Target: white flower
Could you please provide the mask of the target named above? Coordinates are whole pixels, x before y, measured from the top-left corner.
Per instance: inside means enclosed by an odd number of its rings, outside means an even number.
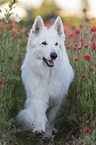
[[[19,15],[17,13],[15,21],[17,22],[21,22],[19,21],[23,19],[20,17],[19,16]]]

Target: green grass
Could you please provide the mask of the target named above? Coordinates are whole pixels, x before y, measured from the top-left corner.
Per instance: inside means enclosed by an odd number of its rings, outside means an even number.
[[[7,13],[0,23],[0,145],[8,145],[10,144],[15,145],[19,145],[28,144],[26,145],[34,144],[38,145],[47,144],[68,144],[66,143],[73,144],[73,143],[80,144],[85,144],[83,143],[89,144],[93,143],[95,145],[95,139],[96,121],[95,123],[96,117],[96,60],[96,48],[92,50],[91,46],[96,43],[96,32],[91,32],[91,26],[90,22],[83,21],[79,22],[83,28],[78,27],[72,24],[72,27],[68,27],[70,24],[67,24],[67,31],[65,31],[66,37],[66,46],[70,61],[71,64],[74,70],[75,77],[73,82],[70,87],[67,98],[66,102],[67,103],[63,105],[61,110],[57,116],[56,123],[56,127],[59,128],[56,136],[47,141],[43,141],[41,136],[35,136],[29,132],[25,132],[19,125],[16,121],[15,118],[19,111],[23,108],[25,99],[26,97],[24,88],[22,83],[21,76],[21,65],[25,55],[25,51],[28,37],[28,33],[30,29],[29,27],[25,27],[22,21],[17,23],[14,21],[10,21],[11,11],[15,2],[15,0],[10,4],[10,10],[5,12]],[[86,60],[83,56],[86,54],[89,54],[91,59]],[[79,46],[82,46],[79,51],[77,46],[73,43],[77,41]],[[84,39],[83,41],[87,43],[88,47],[83,46],[81,40]],[[89,128],[89,130],[86,134],[84,131],[85,126]],[[76,57],[78,57],[78,61],[73,60]],[[81,76],[85,74],[85,77]]]

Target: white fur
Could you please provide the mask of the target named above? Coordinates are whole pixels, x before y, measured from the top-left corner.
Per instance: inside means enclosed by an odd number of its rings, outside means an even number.
[[[62,102],[66,96],[69,86],[73,79],[74,75],[73,70],[69,62],[67,54],[65,49],[64,42],[65,37],[63,29],[63,25],[60,17],[57,18],[53,26],[49,29],[45,28],[44,25],[42,18],[39,15],[35,20],[29,36],[27,48],[27,52],[25,58],[25,59],[21,68],[22,70],[22,77],[23,83],[25,87],[27,95],[27,98],[25,104],[25,109],[19,112],[17,119],[21,125],[26,128],[26,129],[31,130],[34,132],[45,132],[44,137],[52,135],[52,132],[54,124],[54,120],[59,109],[62,103]],[[49,60],[50,60],[50,53],[55,51],[58,56],[54,62],[54,67],[50,67],[44,62],[42,58],[44,57]],[[43,42],[46,41],[48,45],[43,45],[42,42]],[[56,47],[56,42],[58,42],[58,44]]]

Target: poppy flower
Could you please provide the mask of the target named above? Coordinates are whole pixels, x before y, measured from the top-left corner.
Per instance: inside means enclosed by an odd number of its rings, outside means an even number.
[[[96,32],[96,26],[93,26],[91,29],[92,32]]]
[[[78,45],[77,50],[81,50],[81,46],[79,46]]]
[[[10,60],[13,61],[13,58],[11,54],[10,56]]]
[[[1,23],[1,28],[4,28],[5,27],[4,23]]]
[[[3,81],[0,81],[0,84],[3,84]]]
[[[48,30],[51,26],[51,24],[46,22],[44,25],[45,25],[45,28],[46,26]]]
[[[77,61],[78,61],[78,57],[75,57],[74,60]]]
[[[68,50],[72,47],[70,46],[66,46],[66,50],[67,48]]]
[[[85,77],[87,75],[85,74],[81,76],[80,75],[80,79]]]
[[[78,46],[78,43],[76,42],[73,43],[75,44],[73,45]]]
[[[75,32],[77,36],[78,35],[80,34],[80,30],[76,30]]]
[[[14,67],[18,68],[19,66],[17,64],[12,66],[14,66]]]
[[[83,10],[84,13],[87,11],[85,7]]]
[[[90,47],[95,50],[96,50],[96,44],[94,44]]]
[[[90,130],[88,129],[90,128],[86,127],[82,130],[86,133]]]
[[[94,40],[94,37],[91,37],[91,42],[95,41]]]
[[[0,71],[1,77],[4,77],[4,74],[1,72]]]
[[[3,86],[4,85],[0,84],[0,88],[3,88]]]
[[[82,42],[82,45],[87,48],[88,46],[89,45],[85,42]]]
[[[91,60],[90,54],[86,54],[81,57],[86,60]]]

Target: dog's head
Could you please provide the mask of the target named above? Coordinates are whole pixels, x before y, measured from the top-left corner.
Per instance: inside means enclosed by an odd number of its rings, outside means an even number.
[[[65,38],[63,25],[60,17],[57,17],[57,18],[54,24],[48,29],[45,27],[42,19],[39,15],[35,20],[35,21],[30,32],[28,44],[27,51],[31,54],[32,52],[32,56],[35,60],[36,58],[37,63],[41,63],[40,62],[44,65],[48,67],[54,67],[55,64],[58,60],[60,56],[61,50],[62,49],[64,49],[64,40]]]

